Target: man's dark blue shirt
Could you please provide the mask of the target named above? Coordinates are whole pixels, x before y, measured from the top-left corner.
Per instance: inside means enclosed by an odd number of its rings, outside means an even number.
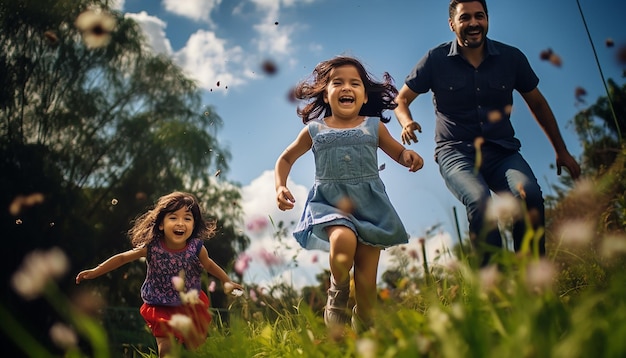
[[[474,152],[474,139],[481,137],[489,144],[496,144],[506,149],[517,151],[521,146],[510,121],[510,117],[513,101],[513,90],[523,93],[528,92],[537,87],[539,80],[530,65],[526,57],[519,49],[487,38],[485,57],[477,69],[461,56],[456,41],[445,43],[433,48],[419,61],[405,80],[406,85],[413,91],[419,94],[432,90],[436,118],[435,139],[436,143],[435,156],[444,148],[453,148],[467,152]]]

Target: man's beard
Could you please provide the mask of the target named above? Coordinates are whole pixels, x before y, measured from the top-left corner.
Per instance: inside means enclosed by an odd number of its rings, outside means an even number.
[[[480,40],[471,42],[466,39],[463,40],[463,43],[464,47],[473,48],[477,48],[481,46],[484,42],[484,38],[483,36]]]
[[[473,48],[477,48],[481,46],[484,42],[486,37],[486,33],[485,29],[481,27],[480,30],[481,30],[480,37],[478,40],[472,41],[468,40],[467,37],[467,33],[473,30],[475,30],[475,28],[467,29],[463,35],[463,43],[464,47]]]

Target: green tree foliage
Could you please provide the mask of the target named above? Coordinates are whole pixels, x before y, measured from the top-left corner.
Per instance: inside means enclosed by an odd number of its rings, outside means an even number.
[[[614,80],[610,79],[607,82],[611,102],[608,96],[598,98],[594,104],[578,113],[573,120],[576,131],[583,145],[583,167],[588,174],[602,174],[614,162],[619,152],[621,144],[618,139],[626,134],[626,83],[620,87]]]
[[[220,145],[217,135],[223,121],[210,105],[202,105],[199,88],[169,58],[155,54],[148,48],[137,24],[120,13],[107,9],[107,0],[0,0],[0,163],[1,205],[9,209],[19,195],[43,194],[44,202],[37,205],[25,205],[12,213],[4,209],[0,215],[3,234],[12,241],[12,255],[3,262],[3,278],[6,283],[24,255],[36,248],[60,246],[72,259],[72,272],[93,265],[114,253],[131,248],[125,234],[133,218],[148,209],[159,196],[174,190],[191,191],[199,197],[209,217],[218,220],[219,235],[207,243],[211,257],[228,269],[237,251],[245,249],[249,239],[235,229],[241,220],[240,193],[238,187],[224,179],[228,169],[229,151]],[[109,289],[102,291],[109,304],[139,304],[139,284],[144,276],[145,265],[136,262],[92,283]],[[80,14],[94,5],[115,19],[116,25],[106,46],[95,48],[86,46],[75,22]],[[6,298],[7,306],[17,305],[20,300],[12,295]],[[69,275],[64,287],[73,288],[73,275]]]
[[[557,197],[548,198],[553,204],[550,208],[549,214],[551,221],[547,232],[553,232],[550,226],[556,229],[574,223],[589,223],[593,225],[594,238],[588,244],[573,248],[560,249],[564,237],[556,237],[551,241],[554,256],[561,266],[559,285],[562,290],[570,293],[582,291],[586,289],[597,290],[604,289],[614,273],[622,271],[626,266],[626,260],[622,259],[612,262],[608,269],[606,259],[599,254],[612,238],[619,242],[624,240],[623,235],[626,230],[626,146],[622,139],[626,133],[626,85],[620,86],[610,78],[607,82],[608,96],[599,97],[596,102],[579,112],[573,120],[574,125],[583,148],[581,163],[584,177],[580,183],[561,181],[561,186],[554,186]]]
[[[577,113],[572,122],[581,144],[583,151],[580,159],[583,176],[590,177],[599,177],[607,173],[618,158],[624,146],[623,139],[620,143],[620,138],[625,138],[626,130],[626,84],[619,85],[614,79],[607,79],[608,95],[599,97],[595,103]],[[574,183],[568,176],[560,177],[560,183],[553,186],[556,194],[547,198],[548,207],[553,208],[566,195],[569,188],[573,187]]]

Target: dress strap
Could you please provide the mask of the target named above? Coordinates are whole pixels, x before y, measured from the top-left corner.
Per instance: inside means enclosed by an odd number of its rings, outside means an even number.
[[[308,131],[311,137],[312,138],[313,138],[320,132],[322,123],[316,120],[312,120],[307,123]]]

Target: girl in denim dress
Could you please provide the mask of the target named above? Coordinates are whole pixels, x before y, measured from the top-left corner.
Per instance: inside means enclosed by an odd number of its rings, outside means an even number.
[[[297,159],[311,149],[315,159],[315,182],[309,193],[302,216],[293,235],[303,248],[329,250],[331,282],[324,314],[325,324],[330,325],[350,323],[356,332],[371,325],[376,296],[376,281],[380,249],[408,242],[408,234],[386,193],[378,172],[377,153],[378,148],[412,172],[419,170],[423,165],[423,160],[416,152],[406,149],[390,135],[385,125],[390,119],[382,116],[382,111],[395,108],[394,100],[397,91],[390,76],[386,72],[382,83],[373,80],[362,64],[352,57],[336,57],[316,65],[310,80],[301,82],[294,91],[296,98],[310,101],[298,113],[306,125],[297,137],[278,158],[274,169],[278,209],[287,210],[294,208],[295,199],[285,184],[292,166]],[[350,293],[350,269],[354,269],[355,297],[356,304],[351,311],[347,306]]]

